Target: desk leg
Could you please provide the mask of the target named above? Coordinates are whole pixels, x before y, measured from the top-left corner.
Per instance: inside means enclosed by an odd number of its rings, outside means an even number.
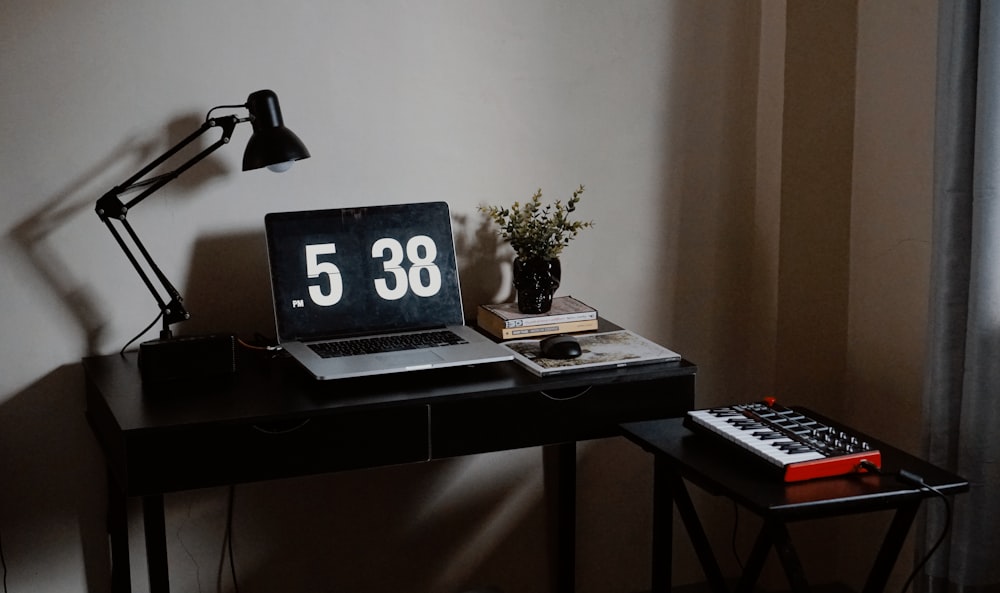
[[[748,559],[735,589],[734,593],[752,593],[761,573],[772,545],[772,541],[768,529],[761,529],[755,541],[754,546]]]
[[[547,486],[554,486],[556,494],[551,500],[553,505],[550,509],[554,516],[554,533],[555,559],[554,590],[560,593],[573,593],[575,589],[576,498],[576,442],[545,446],[543,450],[543,462],[545,469]]]
[[[786,574],[792,591],[796,593],[808,593],[810,589],[800,560],[793,545],[785,524],[779,521],[766,520],[763,529],[767,530]]]
[[[654,548],[652,585],[654,592],[666,592],[670,590],[672,575],[672,557],[663,555],[671,553],[672,519],[665,516],[673,512],[671,501],[675,504],[709,584],[711,590],[715,593],[729,593],[721,571],[682,477],[666,462],[657,456],[654,463]]]
[[[111,563],[111,589],[113,593],[131,593],[129,548],[128,539],[128,519],[127,498],[109,472],[108,477],[108,507],[107,511],[108,531],[110,541]]]
[[[143,497],[143,512],[147,562],[148,566],[150,587],[150,593],[169,593],[169,584],[163,495],[152,495]]]
[[[651,582],[652,593],[669,593],[672,586],[673,530],[673,499],[668,478],[673,471],[660,456],[655,456],[654,460],[652,525],[653,527],[652,554],[651,565],[652,569]]]
[[[885,588],[892,570],[906,537],[918,511],[920,500],[899,507],[896,511],[892,522],[881,546],[862,593],[881,593]]]

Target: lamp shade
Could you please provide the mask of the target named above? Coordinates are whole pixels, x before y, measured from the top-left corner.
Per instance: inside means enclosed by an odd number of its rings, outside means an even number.
[[[251,117],[253,133],[245,149],[242,167],[244,171],[267,167],[276,171],[284,171],[296,160],[308,158],[310,154],[302,142],[292,131],[285,127],[276,94],[269,90],[260,90],[249,95],[246,105]]]

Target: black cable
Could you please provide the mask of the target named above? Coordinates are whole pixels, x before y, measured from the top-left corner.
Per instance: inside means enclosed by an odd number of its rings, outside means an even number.
[[[206,112],[205,122],[209,121],[212,117],[212,113],[217,110],[224,109],[234,109],[245,108],[247,104],[242,104],[240,105],[222,105],[213,107]]]
[[[3,593],[7,593],[7,567],[5,557],[3,551],[2,533],[0,533],[0,568],[2,568],[2,587]]]
[[[900,593],[906,593],[912,583],[933,555],[943,543],[950,530],[953,512],[951,503],[947,496],[938,489],[926,483],[922,477],[906,470],[900,469],[896,475],[897,479],[903,482],[928,491],[938,496],[943,502],[945,506],[945,524],[935,542],[909,575],[902,588]],[[873,473],[884,475],[880,468],[867,460],[863,460],[859,463],[863,468]]]
[[[936,541],[916,566],[908,577],[901,590],[901,593],[906,593],[911,584],[933,555],[943,543],[950,530],[953,512],[951,503],[947,496],[938,489],[926,483],[921,477],[901,469],[898,475],[900,480],[911,484],[931,492],[938,496],[944,503],[946,512],[945,517],[945,524],[940,533]]]
[[[125,344],[119,352],[120,356],[124,356],[126,350],[130,345],[141,337],[149,331],[163,316],[162,310],[153,321],[140,332]]]
[[[226,530],[226,536],[230,569],[234,593],[239,593],[239,589],[237,579],[235,566],[233,546],[233,520],[234,506],[235,486],[231,485],[229,489]]]
[[[739,505],[733,500],[734,514],[734,518],[731,542],[731,550],[737,564],[741,573],[744,569],[744,565],[738,551],[737,541],[739,522]]]

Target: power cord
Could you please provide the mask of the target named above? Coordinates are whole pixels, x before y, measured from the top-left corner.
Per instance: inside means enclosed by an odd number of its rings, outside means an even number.
[[[120,349],[119,355],[124,357],[126,351],[129,346],[137,340],[148,332],[163,316],[163,312],[161,311],[152,322],[130,340]]]
[[[739,553],[737,544],[740,515],[739,506],[737,502],[733,500],[733,511],[734,515],[730,546],[733,556],[741,572],[744,570],[744,564]]]
[[[233,548],[233,521],[235,486],[230,486],[229,492],[227,518],[226,533],[229,563],[234,593],[239,593],[239,589],[236,572]]]
[[[7,567],[5,558],[3,550],[2,533],[0,533],[0,569],[2,569],[2,587],[3,593],[7,593]]]
[[[927,483],[921,476],[901,468],[896,474],[898,480],[905,483],[930,492],[940,498],[945,507],[945,523],[936,541],[910,573],[900,592],[905,593],[933,555],[943,543],[951,528],[953,511],[950,499],[943,492]],[[866,460],[862,460],[860,464],[863,468],[873,473],[885,475],[878,466]]]
[[[242,346],[251,350],[266,352],[279,353],[283,351],[283,347],[275,342],[259,333],[255,333],[253,341],[245,340],[241,338],[237,338],[237,342]]]
[[[942,500],[945,506],[945,524],[939,536],[933,545],[910,574],[901,591],[905,593],[917,576],[944,541],[950,530],[952,519],[952,506],[948,497],[938,489],[928,484],[919,476],[905,470],[900,470],[898,476],[900,480],[932,492]]]
[[[228,493],[227,504],[227,515],[224,535],[223,558],[220,562],[217,583],[217,589],[219,593],[223,592],[223,579],[225,559],[227,558],[229,566],[233,589],[233,593],[239,593],[239,589],[236,572],[233,547],[233,515],[235,491],[235,485],[230,485]]]

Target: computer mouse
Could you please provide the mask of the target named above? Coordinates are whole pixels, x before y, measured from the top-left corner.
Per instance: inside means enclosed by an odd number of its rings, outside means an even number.
[[[582,350],[577,339],[573,336],[560,334],[548,337],[540,341],[539,346],[542,356],[546,358],[559,359],[565,359],[576,358],[582,354]]]

